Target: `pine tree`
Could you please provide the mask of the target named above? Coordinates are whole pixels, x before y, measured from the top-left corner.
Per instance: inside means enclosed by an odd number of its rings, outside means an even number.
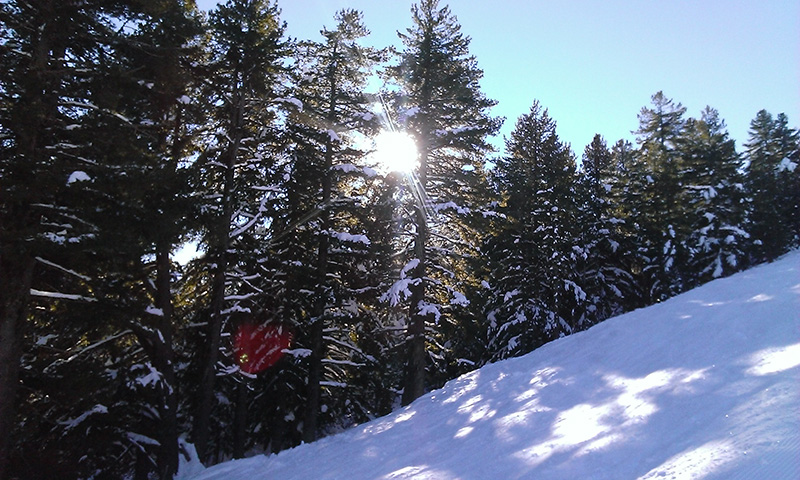
[[[682,185],[679,143],[683,135],[685,121],[683,117],[686,110],[680,103],[676,104],[659,91],[652,98],[652,108],[643,107],[639,115],[640,126],[637,131],[639,147],[636,172],[630,172],[640,176],[640,209],[635,219],[641,230],[642,237],[637,242],[647,263],[642,267],[645,283],[643,288],[649,303],[660,301],[682,291],[685,287],[682,269],[686,262],[686,254],[683,244],[688,229],[681,200]]]
[[[30,311],[30,339],[41,338],[45,326],[57,326],[61,334],[52,345],[73,345],[70,358],[81,358],[76,362],[42,362],[35,356],[25,361],[40,368],[27,377],[37,393],[48,390],[60,374],[73,376],[84,389],[81,402],[68,402],[52,412],[55,420],[45,438],[60,430],[66,435],[94,432],[86,441],[55,450],[61,457],[81,459],[70,466],[92,475],[112,457],[118,460],[110,469],[122,475],[131,472],[137,451],[155,450],[161,476],[168,477],[177,470],[178,450],[177,385],[174,378],[170,300],[170,237],[180,234],[182,213],[181,176],[176,168],[187,149],[188,111],[181,100],[187,91],[184,61],[193,49],[190,38],[197,34],[195,13],[181,3],[164,1],[134,7],[113,2],[40,2],[3,5],[4,30],[18,47],[6,59],[11,67],[2,81],[11,106],[3,123],[10,135],[2,146],[12,152],[1,176],[11,182],[7,191],[26,189],[28,198],[12,196],[7,225],[21,225],[13,234],[33,249],[29,251],[43,265],[40,288],[28,282],[20,299],[24,303],[29,291],[39,292],[39,308]],[[160,412],[160,447],[142,443],[128,432],[141,431],[146,415]],[[130,395],[114,396],[125,382],[152,378],[155,371],[159,378],[137,393],[154,401],[130,402]],[[103,418],[106,411],[114,411],[113,418],[128,422],[127,429],[114,422],[73,422],[68,419]],[[82,413],[76,411],[94,399],[103,401]],[[26,173],[14,162],[26,157]],[[92,455],[78,454],[80,445],[86,445]],[[35,191],[26,187],[34,177],[39,187]],[[35,229],[23,226],[36,217]]]
[[[609,150],[604,139],[598,134],[585,149],[582,159],[578,194],[581,204],[581,218],[579,222],[582,240],[580,246],[583,251],[579,263],[579,276],[585,284],[587,296],[587,310],[581,322],[583,328],[625,311],[635,292],[627,263],[628,249],[625,238],[623,212],[616,203],[622,194],[623,185],[618,181],[621,167],[618,157],[624,147],[618,143],[615,152]]]
[[[797,130],[789,127],[787,118],[783,113],[774,118],[766,110],[761,110],[751,122],[748,142],[744,145],[747,165],[746,181],[749,195],[752,199],[752,211],[750,215],[750,229],[755,247],[752,254],[755,262],[771,261],[798,244],[800,237],[800,171],[797,167],[800,162],[800,137]]]
[[[365,286],[354,269],[368,258],[372,240],[368,237],[362,211],[370,206],[364,204],[364,190],[371,182],[372,170],[364,168],[365,151],[356,144],[356,137],[373,134],[378,118],[370,112],[372,102],[365,92],[366,84],[382,52],[360,45],[368,33],[361,12],[346,9],[335,14],[336,28],[322,30],[322,42],[301,42],[296,95],[303,105],[302,115],[292,116],[289,129],[293,144],[291,153],[296,159],[292,174],[301,200],[291,205],[299,212],[316,212],[314,218],[303,226],[305,241],[293,249],[296,256],[300,251],[308,252],[305,259],[298,258],[309,275],[297,291],[314,292],[306,301],[308,317],[303,319],[299,339],[310,351],[307,361],[307,388],[303,417],[303,440],[309,442],[317,439],[323,423],[335,423],[344,403],[344,386],[366,360],[352,340],[353,329],[360,323],[359,300],[355,292]],[[307,258],[316,258],[310,266]]]
[[[178,440],[181,429],[179,413],[180,392],[177,378],[179,334],[173,283],[175,270],[170,257],[187,227],[185,220],[193,218],[188,189],[188,170],[183,167],[196,152],[197,118],[191,118],[191,102],[198,79],[192,69],[198,58],[198,38],[202,33],[199,14],[187,9],[183,2],[166,1],[147,4],[146,14],[158,20],[139,30],[133,38],[140,46],[127,52],[130,67],[136,69],[136,84],[141,85],[140,96],[127,103],[125,111],[145,134],[137,136],[135,145],[143,154],[139,157],[132,155],[122,167],[128,174],[119,187],[125,191],[138,189],[140,196],[119,200],[131,214],[129,229],[135,232],[145,251],[142,261],[125,266],[117,265],[119,274],[126,282],[138,277],[153,285],[151,289],[139,293],[138,299],[146,301],[136,306],[141,313],[132,315],[126,323],[134,332],[146,356],[143,363],[133,365],[130,372],[148,378],[158,374],[158,380],[148,384],[140,394],[151,399],[154,410],[158,412],[157,419],[144,418],[140,430],[158,441],[152,454],[145,448],[136,469],[141,472],[149,453],[155,457],[155,469],[159,478],[170,478],[177,472],[179,449]],[[112,295],[117,299],[123,298],[124,292],[115,291]]]
[[[24,409],[36,394],[19,396],[21,354],[31,352],[25,340],[30,340],[35,327],[47,323],[38,321],[34,301],[54,310],[67,303],[82,304],[91,300],[81,266],[67,263],[80,245],[96,233],[83,214],[70,206],[71,185],[91,178],[85,171],[91,168],[92,158],[81,143],[80,117],[88,110],[111,116],[111,112],[87,103],[86,85],[97,80],[94,64],[102,57],[102,45],[97,39],[108,41],[108,24],[101,19],[101,7],[95,3],[81,4],[54,1],[28,2],[8,1],[0,5],[0,71],[0,191],[0,300],[0,431],[0,478],[10,477],[8,461],[17,437],[16,418],[17,398]]]
[[[623,310],[627,311],[646,305],[647,289],[646,273],[644,268],[649,262],[641,245],[642,231],[638,219],[643,218],[642,210],[644,206],[642,199],[648,183],[646,174],[637,151],[629,141],[619,140],[611,149],[614,167],[614,174],[611,180],[610,200],[616,235],[620,243],[617,249],[616,261],[622,270],[620,275],[631,277],[631,283],[624,294]]]
[[[99,172],[95,184],[98,190],[97,201],[88,211],[93,222],[99,226],[98,240],[102,245],[96,259],[96,268],[102,269],[93,288],[105,313],[121,328],[132,331],[139,349],[124,359],[119,376],[127,380],[127,415],[137,420],[132,424],[137,435],[129,440],[138,456],[135,469],[140,476],[154,471],[160,478],[171,478],[178,469],[179,437],[182,426],[178,375],[181,334],[175,301],[174,278],[177,271],[170,257],[195,217],[188,187],[190,159],[196,155],[199,126],[206,122],[201,111],[192,102],[200,82],[195,66],[200,62],[202,30],[200,13],[182,1],[166,0],[144,4],[131,12],[133,16],[150,20],[134,24],[113,57],[113,73],[108,83],[118,88],[98,89],[98,101],[111,103],[123,122],[102,129],[96,143],[102,145],[99,160],[105,168]]]
[[[579,326],[576,322],[583,316],[586,293],[578,283],[576,268],[578,257],[583,254],[575,229],[579,212],[575,202],[576,168],[574,157],[568,145],[560,141],[556,132],[556,123],[535,101],[529,113],[520,117],[511,136],[506,142],[506,155],[499,159],[493,171],[494,181],[503,197],[499,229],[485,249],[493,263],[489,283],[493,291],[487,308],[489,357],[492,361],[526,353],[555,338],[574,332]]]
[[[257,292],[239,279],[256,273],[242,268],[247,262],[241,256],[250,256],[254,251],[239,248],[247,231],[269,224],[264,205],[271,193],[263,190],[275,172],[278,107],[281,99],[281,82],[285,77],[283,62],[288,53],[286,42],[283,37],[285,26],[280,23],[277,5],[265,0],[230,0],[212,12],[210,18],[212,56],[209,63],[214,82],[207,89],[208,103],[214,106],[213,125],[209,130],[215,135],[202,155],[200,165],[204,196],[214,201],[204,206],[207,213],[206,241],[209,251],[207,257],[213,279],[210,286],[207,330],[192,438],[200,458],[208,461],[210,420],[215,397],[215,381],[224,324],[234,328],[231,316],[238,313],[255,313],[246,300]]]
[[[691,230],[685,244],[690,255],[688,269],[693,285],[731,274],[747,266],[747,249],[749,234],[744,230],[748,207],[745,198],[740,158],[735,149],[735,141],[729,138],[723,121],[716,110],[706,106],[700,120],[688,119],[681,147],[683,160],[684,196],[691,220]]]
[[[47,44],[55,34],[52,28],[42,29],[48,22],[24,5],[13,3],[1,5],[3,42],[2,79],[2,154],[0,158],[0,185],[4,193],[0,207],[0,220],[3,226],[0,238],[0,268],[3,272],[0,279],[0,428],[5,433],[0,441],[0,478],[5,478],[15,427],[16,408],[23,325],[27,318],[36,252],[32,252],[24,246],[37,232],[33,205],[46,198],[34,198],[25,186],[32,184],[36,174],[46,168],[47,156],[42,147],[54,143],[52,139],[36,137],[52,130],[43,127],[56,121],[57,113],[55,109],[58,98],[51,95],[40,95],[42,91],[54,92],[53,88],[46,88],[48,70],[53,69],[51,54]],[[11,46],[24,53],[15,55]],[[26,110],[30,116],[26,118],[20,113]],[[40,32],[30,36],[25,32]],[[45,189],[40,192],[46,194],[50,191]],[[18,120],[28,120],[21,125]],[[18,129],[14,125],[26,126]]]
[[[472,191],[471,182],[477,182],[483,165],[483,154],[491,150],[486,138],[498,130],[501,120],[489,116],[488,109],[496,104],[480,91],[479,82],[482,75],[475,58],[469,54],[470,39],[462,34],[456,18],[447,6],[440,7],[438,0],[423,0],[412,7],[412,27],[399,35],[404,46],[399,55],[399,63],[389,68],[387,73],[399,86],[402,103],[400,123],[414,138],[419,152],[419,164],[413,184],[416,194],[416,203],[413,207],[414,233],[413,255],[404,269],[409,274],[404,280],[410,289],[409,320],[406,340],[408,356],[402,403],[408,404],[426,391],[426,329],[446,320],[445,302],[453,298],[463,298],[461,293],[447,288],[455,283],[452,275],[455,270],[444,261],[447,254],[457,248],[459,231],[456,227],[463,224],[456,214],[468,212],[469,204],[456,204]],[[443,213],[455,214],[446,221]]]

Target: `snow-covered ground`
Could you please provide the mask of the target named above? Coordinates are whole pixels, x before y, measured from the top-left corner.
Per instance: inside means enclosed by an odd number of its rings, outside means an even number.
[[[587,331],[551,343],[526,356],[493,364],[454,380],[399,411],[346,432],[272,456],[260,456],[219,465],[186,478],[205,479],[355,480],[370,479],[724,479],[800,479],[800,252],[793,252],[780,260],[704,286],[654,306],[611,319]]]

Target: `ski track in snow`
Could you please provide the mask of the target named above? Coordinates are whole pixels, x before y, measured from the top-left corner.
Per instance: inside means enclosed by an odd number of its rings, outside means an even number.
[[[495,363],[454,380],[396,412],[343,433],[269,457],[261,456],[225,463],[200,472],[196,480],[229,479],[333,480],[458,479],[750,479],[797,480],[800,474],[800,250],[772,263],[715,281],[657,305],[612,318],[584,332],[552,342],[526,356]]]

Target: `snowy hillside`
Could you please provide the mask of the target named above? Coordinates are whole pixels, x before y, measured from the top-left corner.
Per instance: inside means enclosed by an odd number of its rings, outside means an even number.
[[[185,468],[186,479],[334,479],[637,479],[800,479],[800,252],[793,252],[780,260],[725,279],[718,280],[662,303],[612,319],[582,333],[553,342],[526,356],[490,365],[457,379],[391,415],[341,434],[270,457],[261,456],[218,465],[192,477]]]

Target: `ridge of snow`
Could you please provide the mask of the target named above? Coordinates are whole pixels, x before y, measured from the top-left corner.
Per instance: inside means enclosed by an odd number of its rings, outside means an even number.
[[[347,232],[337,232],[333,231],[329,232],[330,236],[339,240],[343,242],[360,243],[366,245],[370,245],[371,242],[367,236],[362,234],[351,234]]]
[[[67,431],[71,430],[80,424],[90,416],[94,414],[108,414],[108,408],[101,404],[97,404],[74,419],[58,422],[65,427]]]
[[[71,173],[68,178],[67,185],[70,185],[77,182],[91,181],[91,178],[86,172],[78,170]]]
[[[527,355],[491,364],[456,379],[398,411],[345,432],[271,456],[259,456],[216,465],[193,477],[198,480],[279,478],[283,480],[318,479],[484,479],[505,478],[545,480],[571,478],[616,479],[800,479],[800,361],[800,250],[771,263],[710,283],[653,306],[612,318],[585,331],[552,342]]]

